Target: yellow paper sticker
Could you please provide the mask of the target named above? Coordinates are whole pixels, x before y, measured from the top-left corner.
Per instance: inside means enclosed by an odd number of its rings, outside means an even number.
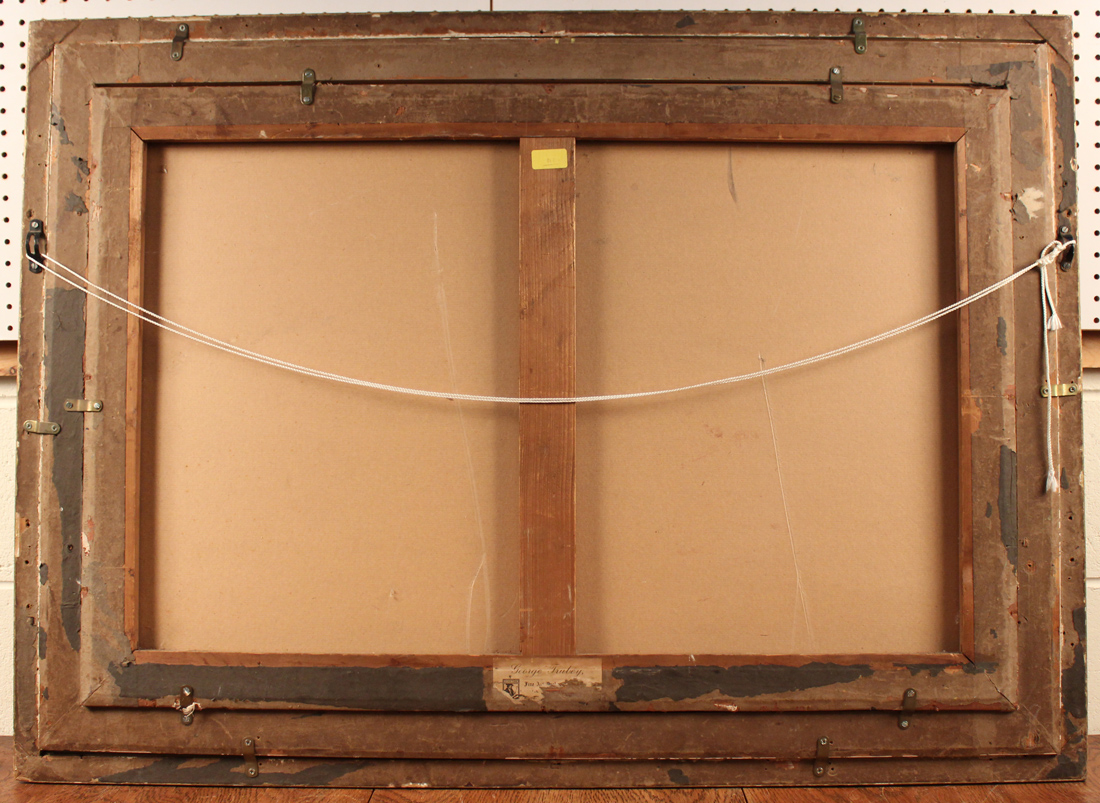
[[[562,169],[568,167],[568,154],[567,150],[563,148],[557,149],[540,149],[531,151],[532,167],[535,170],[554,169]]]

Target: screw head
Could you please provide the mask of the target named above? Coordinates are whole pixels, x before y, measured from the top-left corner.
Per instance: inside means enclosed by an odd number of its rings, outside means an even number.
[[[916,691],[913,689],[908,689],[905,693],[906,698],[911,698],[916,696]]]
[[[908,729],[910,725],[910,721],[908,719],[904,719],[899,722],[899,727],[902,729]]]
[[[59,431],[59,427],[57,424],[53,424],[50,426],[50,430],[55,433]]]
[[[180,60],[182,56],[182,54],[178,52],[174,52],[170,55],[173,60]]]
[[[37,230],[40,226],[41,225],[39,221],[35,220],[30,223],[30,228],[33,230]]]
[[[189,686],[183,686],[181,691],[184,696],[189,696],[193,695],[193,689]]]
[[[1061,234],[1068,234],[1070,230],[1068,226],[1062,225],[1059,230]]]
[[[24,423],[24,428],[28,431],[32,430],[33,426],[32,422],[29,421]]]
[[[839,67],[834,67],[831,69],[831,73],[835,75],[840,74],[841,70]]]
[[[97,411],[98,411],[102,409],[102,404],[103,403],[97,402],[93,404],[93,409]]]
[[[248,773],[249,777],[255,777],[258,773],[258,771],[254,768],[249,768]]]
[[[177,30],[180,32],[185,32],[189,29],[188,28],[187,24],[179,24]]]
[[[863,53],[866,49],[864,45],[859,45],[855,47],[855,49],[857,53]]]
[[[192,714],[186,714],[181,717],[181,723],[186,726],[192,725],[194,719]]]
[[[829,742],[828,741],[827,737],[823,737],[819,738],[818,743],[823,746],[827,744]]]
[[[819,766],[814,768],[814,773],[816,776],[820,776],[824,774],[824,768]]]
[[[247,746],[251,746],[253,742],[251,738],[246,738],[243,743]]]

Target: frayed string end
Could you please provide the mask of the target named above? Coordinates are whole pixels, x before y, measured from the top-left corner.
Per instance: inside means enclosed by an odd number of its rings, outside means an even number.
[[[1058,492],[1059,488],[1057,477],[1052,466],[1048,471],[1046,479],[1046,493],[1054,493]]]

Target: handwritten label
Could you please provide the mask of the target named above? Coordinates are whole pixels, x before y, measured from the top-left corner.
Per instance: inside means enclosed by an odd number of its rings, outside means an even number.
[[[558,149],[545,149],[531,150],[532,167],[534,170],[555,169],[562,169],[568,167],[568,153],[566,149],[562,148]]]
[[[602,660],[598,658],[551,658],[525,659],[512,657],[495,660],[493,668],[493,688],[516,705],[529,701],[540,702],[548,696],[562,695],[588,688],[598,689],[602,684]]]

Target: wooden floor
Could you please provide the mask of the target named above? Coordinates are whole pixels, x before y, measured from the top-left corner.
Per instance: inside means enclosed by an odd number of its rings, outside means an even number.
[[[687,790],[517,790],[356,790],[111,786],[79,786],[17,783],[12,776],[11,737],[0,737],[0,803],[192,803],[404,803],[813,803],[826,802],[863,803],[867,801],[898,803],[1100,803],[1100,736],[1089,737],[1088,782],[1017,785],[982,785],[939,787],[895,787]]]

